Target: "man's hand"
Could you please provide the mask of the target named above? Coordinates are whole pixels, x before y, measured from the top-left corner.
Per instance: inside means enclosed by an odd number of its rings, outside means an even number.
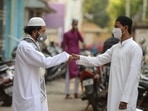
[[[127,104],[128,103],[124,102],[121,101],[119,105],[119,109],[122,110],[128,109],[127,108]]]
[[[71,56],[70,54],[68,61],[69,63],[72,59],[73,60],[72,54]]]
[[[81,58],[80,57],[78,54],[72,54],[72,58],[73,60],[77,60]]]

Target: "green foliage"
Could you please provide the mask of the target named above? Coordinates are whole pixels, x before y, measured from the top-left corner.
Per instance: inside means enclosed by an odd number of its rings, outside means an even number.
[[[106,7],[107,7],[108,0],[102,0],[104,1],[100,0],[84,0],[83,4],[83,8],[84,18],[91,22],[92,22],[96,24],[101,27],[105,27],[106,26],[109,19],[109,17],[106,11]]]
[[[134,0],[134,2],[131,0],[130,5],[131,3],[131,11],[130,9],[131,13],[131,17],[134,17],[138,12],[142,12],[143,2],[143,0]]]
[[[109,15],[110,21],[109,25],[112,27],[114,22],[115,18],[120,15],[125,15],[124,5],[122,5],[126,3],[123,3],[126,1],[124,0],[110,0],[109,4],[108,5],[107,11]]]
[[[125,15],[126,9],[125,10],[126,4],[126,0],[102,0],[104,1],[100,0],[84,0],[83,7],[84,18],[98,25],[98,26],[105,27],[110,26],[108,27],[113,27],[114,20],[115,20],[117,16],[121,15]],[[135,16],[139,15],[141,19],[142,18],[143,2],[145,0],[130,0],[130,16],[131,18],[135,18]],[[148,0],[147,3],[146,16],[146,20],[148,23]]]
[[[109,17],[111,21],[110,20],[110,25],[113,25],[115,18],[120,15],[125,15],[125,12],[126,8],[125,10],[126,0],[110,0],[107,10],[107,11],[109,15]],[[133,18],[134,18],[134,16],[138,14],[140,12],[142,12],[142,6],[143,0],[130,0],[130,17]]]

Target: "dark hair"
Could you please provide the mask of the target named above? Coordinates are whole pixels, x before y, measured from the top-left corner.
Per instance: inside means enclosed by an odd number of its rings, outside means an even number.
[[[73,19],[72,22],[72,24],[77,23],[78,23],[78,20],[77,19]]]
[[[24,33],[31,35],[33,31],[40,30],[41,28],[41,26],[28,26],[24,27]]]
[[[126,16],[120,16],[115,20],[119,22],[124,26],[127,25],[128,27],[128,31],[131,35],[132,29],[132,19]]]

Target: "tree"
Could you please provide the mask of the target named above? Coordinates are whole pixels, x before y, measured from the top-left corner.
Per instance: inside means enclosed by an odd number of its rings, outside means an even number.
[[[84,18],[94,23],[103,28],[104,27],[113,27],[113,24],[116,17],[120,15],[125,15],[125,8],[126,0],[95,0],[84,0],[83,7]],[[143,1],[145,0],[130,0],[130,17],[135,21],[141,22],[142,20],[143,5]],[[147,1],[146,14],[146,21],[148,21],[148,3]]]
[[[116,17],[120,15],[125,15],[125,10],[126,10],[125,8],[126,0],[110,0],[108,6],[107,11],[109,15],[110,20],[111,20],[109,24],[111,25],[109,26],[112,26]],[[130,1],[130,17],[134,19],[136,19],[137,16],[142,16],[140,15],[142,12],[142,6],[143,0],[133,0],[135,1],[131,0]]]
[[[108,2],[108,0],[102,0],[104,1],[100,0],[85,0],[83,3],[83,8],[84,18],[91,22],[92,22],[103,28],[104,27],[106,26],[108,21],[109,21],[109,17],[107,12],[106,11],[107,6]]]

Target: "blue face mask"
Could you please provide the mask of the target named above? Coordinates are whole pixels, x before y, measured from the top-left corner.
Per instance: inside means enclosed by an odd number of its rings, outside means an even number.
[[[47,38],[48,37],[44,34],[40,34],[40,32],[38,38],[37,36],[37,41],[41,43],[43,43]]]

